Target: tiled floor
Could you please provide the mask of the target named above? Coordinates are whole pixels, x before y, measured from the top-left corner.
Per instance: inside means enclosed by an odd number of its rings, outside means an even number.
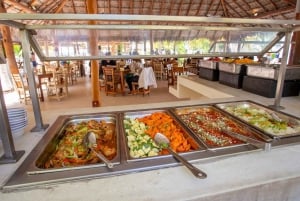
[[[80,77],[82,78],[77,78],[77,82],[73,85],[69,85],[69,97],[64,97],[60,102],[55,99],[50,99],[47,95],[46,90],[44,90],[45,101],[40,103],[40,107],[42,111],[52,110],[56,109],[67,108],[75,108],[92,107],[92,100],[91,91],[92,93],[91,85],[91,81],[89,77]],[[100,95],[100,101],[101,107],[107,106],[128,105],[147,103],[161,102],[176,101],[181,100],[168,93],[167,80],[157,80],[158,86],[157,88],[151,88],[150,95],[142,96],[144,95],[130,95],[126,94],[125,96],[118,94],[114,96],[110,95],[106,96],[104,89],[101,90]],[[9,106],[19,105],[18,95],[15,93],[6,93],[5,98],[6,104]],[[31,109],[31,102],[30,104],[24,106],[30,111]]]
[[[48,111],[75,108],[73,109],[80,108],[92,107],[91,85],[91,81],[89,77],[82,77],[77,79],[77,82],[69,86],[69,96],[64,98],[60,101],[53,99],[49,99],[45,90],[44,89],[45,101],[40,103],[40,108],[43,113]],[[149,96],[135,95],[130,95],[126,94],[125,96],[118,94],[115,96],[109,95],[107,97],[103,89],[100,93],[100,101],[101,107],[110,106],[131,105],[134,110],[134,105],[138,104],[159,103],[164,102],[183,101],[188,99],[179,99],[169,93],[167,82],[166,80],[157,80],[158,86],[157,88],[152,88]],[[250,93],[247,92],[241,89],[236,89],[219,83],[198,78],[197,76],[192,76],[193,79],[215,89],[231,95],[235,97],[257,101],[266,105],[274,105],[275,102],[275,98],[267,98]],[[296,116],[300,116],[300,96],[295,96],[293,97],[285,97],[281,98],[280,105],[286,109],[283,111]],[[5,101],[8,107],[20,106],[24,106],[30,114],[33,111],[31,103],[26,105],[20,104],[16,93],[5,93]],[[203,96],[197,96],[197,99],[208,99],[203,93]]]

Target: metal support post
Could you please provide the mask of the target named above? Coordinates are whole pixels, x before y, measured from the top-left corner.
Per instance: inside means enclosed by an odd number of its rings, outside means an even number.
[[[286,67],[288,59],[289,52],[291,39],[292,32],[286,32],[285,36],[285,40],[284,45],[283,54],[279,71],[279,73],[277,81],[276,91],[274,105],[270,105],[269,107],[273,109],[278,110],[284,109],[284,107],[280,106],[280,103],[283,91],[284,84],[286,71]]]
[[[28,79],[29,91],[32,102],[36,126],[30,130],[33,132],[37,132],[45,130],[49,125],[50,124],[43,124],[38,97],[36,89],[36,85],[34,75],[34,73],[31,66],[30,59],[30,49],[29,36],[29,32],[26,30],[20,30],[23,54],[24,64],[27,73]]]
[[[14,142],[13,144],[13,139],[10,126],[7,112],[2,90],[1,79],[0,81],[0,130],[1,130],[0,134],[0,138],[1,138],[4,150],[4,155],[0,157],[0,164],[5,164],[18,162],[17,161],[24,155],[25,151],[15,151]]]

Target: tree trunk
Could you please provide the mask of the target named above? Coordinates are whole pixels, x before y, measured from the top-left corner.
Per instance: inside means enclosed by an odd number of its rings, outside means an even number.
[[[3,43],[4,49],[6,56],[7,62],[9,66],[11,73],[19,73],[18,66],[15,57],[13,49],[13,45],[11,37],[10,29],[9,27],[4,25],[0,25],[0,28],[2,36]],[[6,13],[6,12],[3,1],[0,1],[0,13]]]

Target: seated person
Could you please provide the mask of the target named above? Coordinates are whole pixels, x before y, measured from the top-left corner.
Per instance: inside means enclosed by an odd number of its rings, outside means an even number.
[[[132,94],[133,89],[132,82],[138,82],[139,78],[139,75],[142,69],[142,65],[140,60],[135,60],[131,63],[130,68],[130,72],[126,75],[125,79],[130,91],[129,94]]]

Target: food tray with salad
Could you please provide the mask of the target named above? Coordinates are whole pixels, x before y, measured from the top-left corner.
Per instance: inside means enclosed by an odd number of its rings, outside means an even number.
[[[267,137],[263,136],[256,132],[252,129],[241,122],[237,121],[227,114],[212,106],[203,105],[197,106],[180,107],[178,108],[173,108],[172,111],[201,141],[207,145],[207,147],[212,149],[217,148],[221,148],[245,145],[245,142],[231,136],[230,132],[238,133],[239,135],[243,135],[250,138],[260,141],[265,142],[269,140]]]
[[[196,141],[196,139],[186,130],[183,127],[168,111],[163,109],[164,110],[150,110],[129,112],[125,112],[122,117],[125,140],[127,155],[128,160],[145,159],[151,157],[170,156],[167,150],[162,147],[158,146],[153,140],[156,133],[161,133],[165,135],[170,141],[170,145],[172,149],[179,153],[185,153],[198,151],[204,149],[204,147]]]
[[[274,138],[281,138],[295,136],[300,135],[300,120],[297,118],[287,114],[280,112],[275,111],[264,106],[260,104],[250,101],[239,101],[235,102],[223,103],[216,104],[217,107],[223,110],[237,118],[243,121],[257,129],[263,133],[268,135]]]
[[[98,114],[96,115],[73,116],[69,118],[65,118],[62,126],[49,142],[40,155],[35,163],[36,167],[40,170],[34,171],[34,173],[40,172],[47,172],[69,170],[88,167],[106,166],[97,156],[96,152],[101,152],[108,160],[115,164],[120,163],[119,148],[119,135],[117,119],[117,115],[113,114]],[[89,149],[85,143],[84,140],[88,132],[94,132],[96,139],[96,143],[93,148],[95,152]]]

